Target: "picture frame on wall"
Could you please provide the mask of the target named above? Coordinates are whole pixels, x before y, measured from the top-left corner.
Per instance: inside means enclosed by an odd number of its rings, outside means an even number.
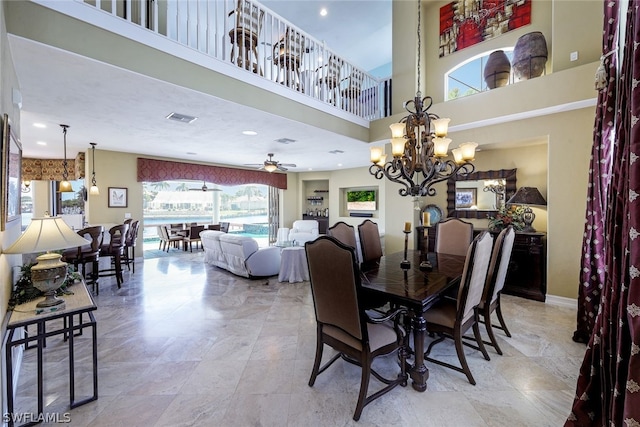
[[[20,141],[12,130],[9,121],[9,116],[5,113],[2,118],[2,137],[1,141],[2,163],[0,170],[2,174],[2,184],[0,214],[0,227],[3,232],[6,228],[6,224],[21,218],[21,175],[22,149]]]
[[[108,208],[126,208],[128,205],[128,189],[124,187],[108,187]]]
[[[477,205],[477,188],[456,188],[455,199],[455,209],[469,209]]]

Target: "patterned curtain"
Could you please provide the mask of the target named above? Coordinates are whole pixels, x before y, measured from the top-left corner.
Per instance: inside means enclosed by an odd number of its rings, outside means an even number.
[[[278,188],[269,185],[269,205],[268,210],[269,232],[269,243],[271,244],[276,242],[277,238],[277,232],[280,224],[279,219],[279,192]]]
[[[613,151],[613,168],[606,215],[605,265],[607,269],[599,307],[594,326],[580,371],[572,411],[564,426],[640,426],[640,160],[640,125],[638,121],[640,113],[640,52],[636,49],[640,42],[640,23],[637,10],[640,0],[630,0],[626,19],[624,47],[620,72],[618,99],[615,111],[616,136]],[[621,7],[619,0],[604,0],[611,7]]]
[[[612,144],[615,136],[614,127],[617,81],[617,71],[618,15],[619,11],[618,2],[608,2],[604,1],[604,23],[601,73],[605,73],[608,78],[601,82],[596,111],[590,167],[590,181],[588,189],[585,225],[584,229],[579,291],[578,296],[577,329],[574,333],[573,341],[586,343],[589,339],[595,320],[605,279],[605,214],[607,207],[607,194],[610,183],[611,159]]]
[[[282,173],[270,173],[265,171],[251,170],[218,166],[196,164],[143,158],[137,158],[137,182],[158,182],[168,180],[200,180],[222,185],[262,184],[282,189],[287,189],[287,175]]]

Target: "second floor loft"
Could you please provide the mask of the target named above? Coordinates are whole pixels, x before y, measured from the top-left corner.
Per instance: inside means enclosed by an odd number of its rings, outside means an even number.
[[[253,84],[256,76],[263,88],[296,97],[300,94],[307,103],[311,99],[320,102],[337,114],[347,113],[344,117],[348,120],[373,120],[390,114],[388,110],[390,91],[390,78],[377,78],[338,54],[327,45],[254,0],[220,0],[214,1],[152,0],[73,0],[62,2],[38,2],[45,6],[99,27],[179,56],[193,57],[195,53],[220,63],[215,70]],[[238,69],[225,68],[229,63]]]

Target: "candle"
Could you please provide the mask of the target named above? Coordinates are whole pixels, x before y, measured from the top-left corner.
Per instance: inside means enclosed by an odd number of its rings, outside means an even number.
[[[411,230],[411,222],[405,222],[404,231],[406,232],[410,232]]]
[[[430,213],[428,212],[423,212],[422,217],[423,226],[425,227],[429,227],[430,225]]]

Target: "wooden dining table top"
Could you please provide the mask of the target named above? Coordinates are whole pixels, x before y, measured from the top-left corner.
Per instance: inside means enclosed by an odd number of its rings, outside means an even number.
[[[404,257],[404,252],[398,252],[383,256],[378,265],[361,272],[362,286],[365,291],[384,295],[392,298],[394,302],[415,309],[421,306],[423,311],[433,304],[446,290],[458,284],[463,273],[465,256],[436,253],[425,254],[417,250],[408,250],[407,259],[412,265],[407,269],[400,268]],[[426,257],[433,267],[429,270],[420,270],[420,264]]]

